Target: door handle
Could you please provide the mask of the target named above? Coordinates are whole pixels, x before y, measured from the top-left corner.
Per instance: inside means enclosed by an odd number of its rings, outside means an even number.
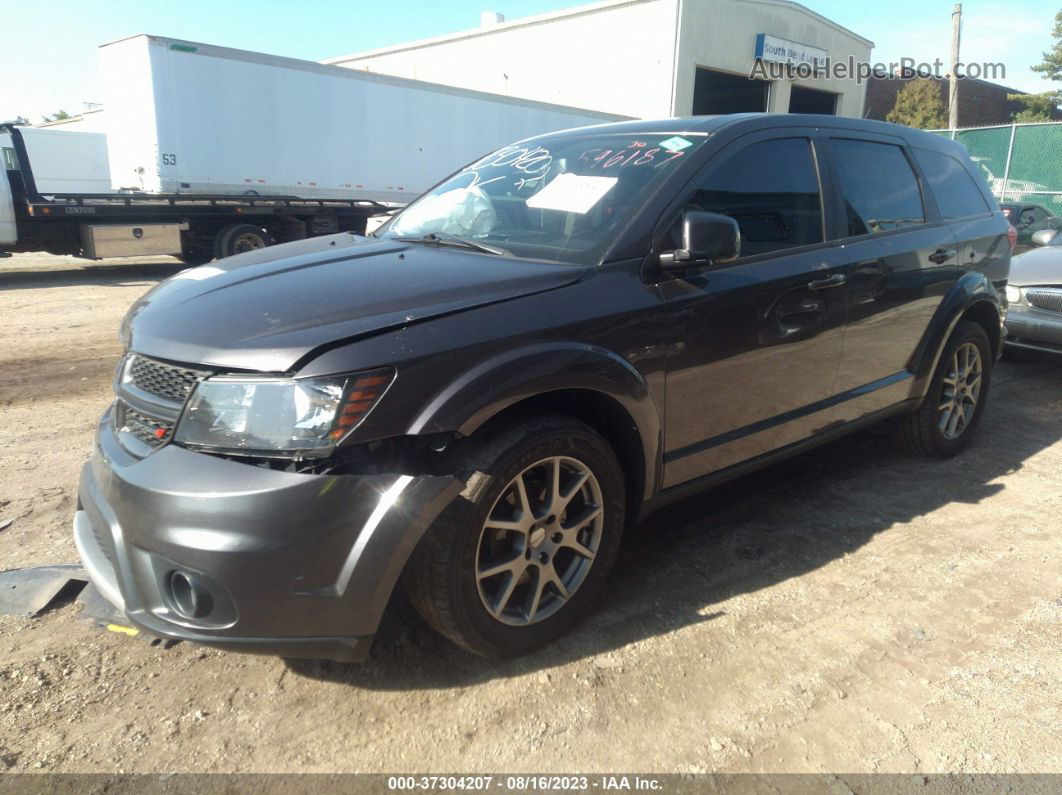
[[[955,249],[947,249],[939,248],[927,257],[932,263],[941,264],[955,257],[956,253]]]
[[[847,283],[847,276],[841,273],[837,273],[823,279],[814,280],[808,283],[808,289],[813,290],[820,290],[833,288],[843,286]]]

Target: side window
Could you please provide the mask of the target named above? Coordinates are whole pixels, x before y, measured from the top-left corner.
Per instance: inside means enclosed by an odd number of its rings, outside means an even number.
[[[687,203],[685,209],[708,211],[727,215],[735,219],[740,228],[742,257],[823,242],[822,208],[817,173],[809,139],[803,138],[770,140],[753,144],[728,157],[720,165],[709,165],[710,170]],[[681,245],[679,227],[678,221],[670,234],[677,249]]]
[[[1029,208],[1022,211],[1019,217],[1017,227],[1023,229],[1029,227],[1037,220],[1035,210],[1031,208]]]
[[[14,147],[2,147],[2,154],[4,169],[6,170],[15,171],[20,170],[17,156]]]
[[[917,179],[902,149],[895,145],[861,140],[833,139],[829,145],[833,161],[839,174],[847,218],[847,236],[854,236],[877,233],[925,222],[924,211]]]
[[[954,218],[987,213],[990,209],[977,185],[968,171],[958,159],[946,154],[924,149],[914,148],[915,156],[927,179],[941,213],[946,218]]]

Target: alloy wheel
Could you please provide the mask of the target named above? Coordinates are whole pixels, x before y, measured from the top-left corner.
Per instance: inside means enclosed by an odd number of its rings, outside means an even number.
[[[526,626],[543,620],[559,611],[586,580],[600,546],[604,524],[602,491],[593,473],[582,461],[566,456],[554,456],[537,462],[526,468],[510,481],[491,509],[481,531],[476,558],[476,585],[482,604],[494,619],[511,626]]]
[[[977,346],[970,341],[960,346],[954,351],[948,370],[943,379],[943,388],[939,408],[938,426],[945,439],[952,440],[960,437],[973,419],[981,389],[982,367],[981,355]]]

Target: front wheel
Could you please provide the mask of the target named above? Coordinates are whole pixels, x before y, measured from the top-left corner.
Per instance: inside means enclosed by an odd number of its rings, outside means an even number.
[[[937,458],[949,458],[960,452],[969,444],[981,418],[989,393],[993,360],[991,345],[983,327],[975,322],[960,321],[944,350],[923,403],[915,413],[899,418],[893,426],[893,438],[901,449]]]
[[[242,223],[230,225],[221,229],[215,236],[213,243],[213,253],[216,258],[223,258],[237,254],[260,249],[273,245],[275,241],[273,237],[263,229],[252,224]]]
[[[549,415],[498,430],[481,440],[470,439],[450,464],[473,484],[442,513],[411,556],[403,579],[412,603],[434,629],[475,654],[490,657],[515,656],[547,644],[567,631],[585,615],[603,587],[618,550],[625,509],[623,473],[609,444],[589,427],[573,419]]]

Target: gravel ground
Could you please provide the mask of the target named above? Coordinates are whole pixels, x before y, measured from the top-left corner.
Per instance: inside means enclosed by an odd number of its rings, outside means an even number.
[[[130,772],[389,771],[1062,772],[1062,494],[1062,362],[1001,363],[977,444],[949,463],[928,462],[896,452],[879,432],[861,433],[658,513],[626,541],[609,596],[593,619],[550,649],[501,665],[470,658],[437,638],[398,600],[390,612],[372,659],[359,667],[238,655],[181,644],[166,648],[97,628],[68,603],[33,619],[0,616],[0,771]],[[71,258],[21,255],[0,262],[0,520],[15,520],[0,533],[1,569],[77,560],[70,534],[78,470],[88,453],[94,423],[110,398],[109,382],[120,352],[115,333],[124,308],[149,286],[182,267],[172,259],[88,264]]]

